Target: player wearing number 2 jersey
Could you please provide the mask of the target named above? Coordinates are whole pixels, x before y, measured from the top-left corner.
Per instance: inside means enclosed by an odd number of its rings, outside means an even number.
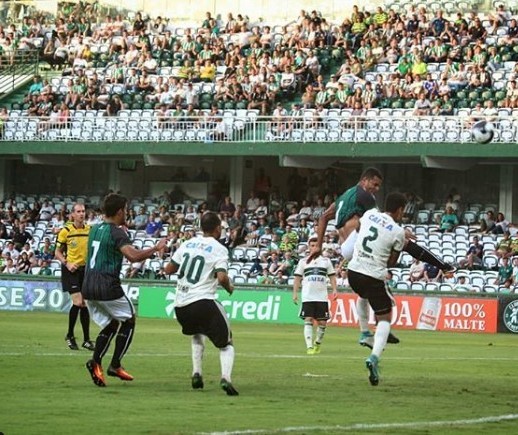
[[[366,211],[376,207],[375,195],[380,189],[383,179],[381,172],[377,168],[369,167],[362,174],[358,183],[338,197],[335,203],[331,204],[319,219],[318,226],[318,248],[314,254],[310,254],[309,260],[319,254],[327,227],[328,222],[333,219],[338,230],[342,256],[347,260],[351,259],[357,238],[360,219]],[[404,250],[414,257],[439,268],[446,274],[454,272],[454,267],[442,261],[425,248],[414,242],[412,234],[407,234],[408,238]],[[371,347],[372,337],[365,337],[359,340],[362,346]],[[390,334],[389,343],[399,343],[399,339]]]
[[[126,372],[121,365],[121,360],[131,344],[135,327],[135,313],[133,305],[122,289],[119,277],[124,256],[131,262],[140,262],[150,257],[156,252],[165,247],[166,239],[161,240],[154,246],[141,251],[133,247],[126,232],[121,226],[125,224],[127,201],[125,197],[115,194],[110,194],[103,200],[104,222],[93,226],[90,231],[88,242],[88,254],[85,275],[82,288],[82,294],[85,299],[92,319],[100,326],[101,330],[96,340],[93,358],[85,364],[95,384],[101,387],[106,386],[102,365],[102,359],[106,353],[112,340],[116,336],[116,344],[111,363],[107,372],[109,376],[113,376],[125,381],[133,381],[133,376]]]
[[[234,288],[227,275],[228,263],[228,250],[218,242],[221,234],[221,222],[217,214],[212,212],[206,212],[201,218],[200,226],[204,234],[184,242],[174,254],[170,263],[164,268],[167,274],[178,272],[178,280],[176,292],[175,313],[178,321],[182,327],[183,334],[192,336],[191,342],[193,366],[192,377],[192,388],[197,389],[203,389],[202,364],[205,336],[220,350],[221,376],[220,386],[229,396],[239,395],[231,382],[231,376],[234,360],[234,350],[229,322],[224,309],[216,299],[216,289],[219,283],[229,294],[233,293]]]
[[[318,225],[318,249],[315,254],[310,255],[310,259],[320,251],[327,225],[330,220],[335,219],[335,224],[339,234],[342,256],[347,260],[351,259],[357,235],[357,231],[359,224],[359,220],[366,211],[376,207],[376,203],[374,195],[379,191],[383,180],[381,172],[377,169],[372,167],[366,169],[362,174],[357,185],[349,189],[337,198],[336,202],[330,205],[320,218]],[[452,273],[456,268],[442,261],[425,248],[415,243],[412,239],[413,237],[408,237],[409,239],[405,247],[405,251],[415,258],[431,264],[437,267],[445,273]]]
[[[357,303],[357,307],[359,323],[362,334],[370,334],[368,327],[368,304],[373,309],[378,324],[374,337],[371,356],[365,361],[369,372],[369,379],[372,385],[379,385],[378,361],[385,346],[390,332],[390,325],[392,314],[393,298],[385,282],[388,268],[394,266],[406,243],[405,230],[396,223],[401,220],[406,202],[405,196],[399,193],[392,193],[386,196],[384,213],[374,209],[365,212],[360,221],[360,227],[352,258],[348,265],[349,275],[349,282],[352,288],[359,296]]]

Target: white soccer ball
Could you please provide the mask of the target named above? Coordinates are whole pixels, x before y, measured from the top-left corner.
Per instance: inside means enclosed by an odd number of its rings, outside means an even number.
[[[475,123],[472,128],[472,134],[474,141],[482,144],[486,144],[492,141],[494,137],[494,126],[489,122],[483,120]]]

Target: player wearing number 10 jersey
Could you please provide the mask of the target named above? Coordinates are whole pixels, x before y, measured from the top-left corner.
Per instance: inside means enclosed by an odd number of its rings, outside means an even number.
[[[178,272],[178,278],[175,307],[175,313],[178,321],[182,327],[183,334],[192,336],[191,342],[193,367],[192,376],[192,388],[197,389],[202,389],[204,385],[202,375],[202,362],[205,337],[209,338],[214,345],[220,350],[221,378],[220,387],[229,395],[239,395],[231,382],[231,376],[234,360],[234,350],[229,322],[224,309],[220,303],[216,301],[216,289],[218,284],[225,288],[229,294],[233,293],[234,288],[227,275],[228,263],[228,250],[217,241],[221,235],[221,222],[217,214],[212,212],[207,212],[202,216],[200,224],[203,234],[182,243],[178,250],[174,253],[170,263],[166,265],[165,270],[167,274]]]
[[[108,194],[103,202],[104,222],[93,226],[90,231],[88,242],[88,254],[85,275],[81,292],[86,301],[91,317],[99,326],[101,330],[96,340],[93,358],[85,364],[95,385],[102,387],[106,386],[102,365],[102,359],[106,353],[113,338],[117,335],[115,348],[111,362],[107,372],[109,376],[113,376],[125,381],[130,381],[134,378],[121,367],[121,360],[131,344],[135,327],[135,313],[133,305],[123,291],[119,277],[124,255],[130,262],[140,262],[150,257],[159,250],[164,248],[166,244],[166,239],[161,240],[154,246],[141,251],[132,246],[131,241],[125,231],[121,226],[125,224],[127,201],[125,197],[115,194]]]

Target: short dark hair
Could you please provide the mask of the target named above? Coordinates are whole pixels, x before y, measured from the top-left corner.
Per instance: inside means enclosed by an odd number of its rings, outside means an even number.
[[[374,167],[369,167],[365,169],[361,175],[360,179],[366,178],[368,179],[372,179],[376,177],[381,178],[379,179],[383,180],[383,176],[381,172],[381,171]]]
[[[216,213],[209,211],[202,215],[200,223],[201,228],[204,233],[212,233],[221,223],[221,221],[219,217]]]
[[[127,203],[127,198],[121,195],[114,193],[110,193],[104,198],[102,208],[103,212],[106,217],[111,217],[115,216],[117,212],[125,207]]]
[[[385,211],[389,213],[394,213],[400,208],[404,208],[407,202],[405,195],[399,192],[392,192],[387,195],[385,202]]]

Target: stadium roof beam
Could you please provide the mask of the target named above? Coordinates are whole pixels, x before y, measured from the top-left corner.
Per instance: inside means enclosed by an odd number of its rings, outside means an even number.
[[[292,167],[303,168],[320,169],[324,169],[329,167],[333,165],[337,160],[337,158],[331,157],[302,156],[281,155],[279,159],[279,163],[281,167]]]
[[[464,171],[469,169],[474,166],[478,163],[478,159],[474,158],[450,158],[446,157],[426,156],[422,156],[421,160],[423,167],[428,168],[443,169]]]

